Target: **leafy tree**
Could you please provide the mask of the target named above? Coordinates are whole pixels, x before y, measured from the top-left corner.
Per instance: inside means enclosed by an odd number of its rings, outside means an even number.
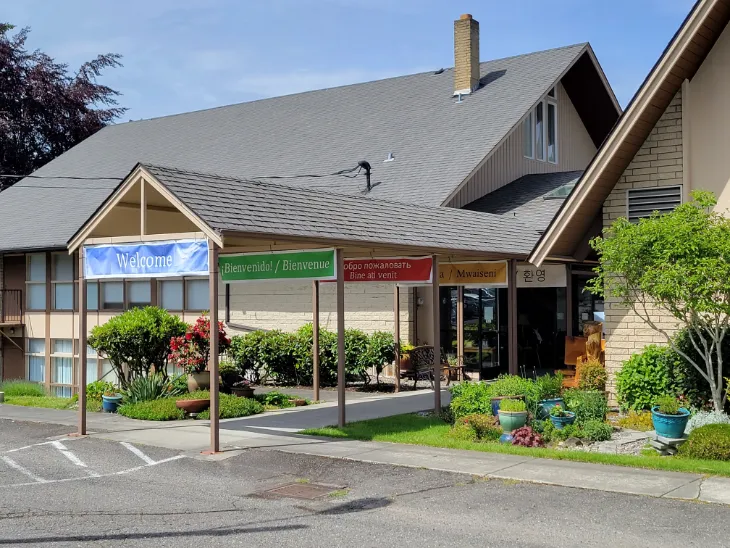
[[[27,52],[25,44],[30,29],[25,28],[11,35],[13,25],[0,22],[0,127],[0,173],[21,175],[30,173],[85,139],[121,115],[127,109],[116,107],[118,92],[96,82],[104,69],[121,66],[118,54],[104,54],[83,64],[74,75],[68,74],[68,65],[55,62],[50,56],[39,51]],[[18,178],[0,177],[0,190],[13,184]]]
[[[722,410],[727,397],[723,389],[723,363],[726,358],[722,344],[730,328],[730,220],[713,210],[717,199],[709,192],[697,191],[692,193],[692,200],[663,215],[657,213],[634,224],[623,217],[604,230],[604,234],[590,242],[600,256],[600,265],[596,270],[598,277],[593,280],[591,291],[613,297],[632,309],[647,325],[664,336],[671,348],[692,365],[709,385],[715,410]],[[672,332],[674,325],[662,322],[663,312],[671,315],[679,326],[684,328],[694,352],[688,352],[686,346],[677,344]]]
[[[136,308],[114,317],[104,324],[94,327],[88,339],[88,344],[102,356],[108,358],[119,379],[121,387],[126,390],[134,379],[141,376],[149,376],[153,368],[165,378],[171,339],[182,335],[186,332],[187,324],[174,315],[161,308],[151,306],[143,308]]]

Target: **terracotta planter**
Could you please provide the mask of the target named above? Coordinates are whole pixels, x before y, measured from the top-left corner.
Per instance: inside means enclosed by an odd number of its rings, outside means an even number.
[[[411,358],[410,354],[402,354],[400,358],[399,366],[401,371],[408,371],[412,370],[412,365]]]
[[[305,399],[293,399],[292,402],[296,407],[302,406],[306,406],[307,403]]]
[[[251,398],[254,396],[254,388],[249,386],[244,387],[232,387],[231,390],[232,394],[238,397]]]
[[[210,399],[194,399],[190,400],[176,400],[176,407],[183,410],[187,414],[197,414],[209,408],[210,404]]]
[[[194,392],[198,390],[210,390],[210,372],[205,371],[198,373],[192,373],[188,374],[187,380],[188,392]]]

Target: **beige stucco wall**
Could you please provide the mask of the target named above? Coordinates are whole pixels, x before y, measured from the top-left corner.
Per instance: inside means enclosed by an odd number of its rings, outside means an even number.
[[[523,122],[518,123],[503,143],[499,147],[472,176],[460,191],[447,205],[459,208],[527,174],[581,170],[585,169],[595,154],[597,150],[582,121],[560,82],[557,87],[558,115],[558,164],[526,158],[523,153]]]
[[[682,116],[682,95],[680,91],[672,101],[631,163],[626,169],[604,204],[603,211],[603,226],[608,226],[617,218],[627,216],[627,190],[634,188],[681,185],[683,181]],[[648,344],[657,343],[665,343],[666,339],[643,322],[633,311],[607,296],[605,303],[606,366],[609,373],[608,389],[615,404],[615,374],[632,354],[641,350]],[[655,312],[654,316],[671,331],[675,331],[675,323],[671,317]]]
[[[728,100],[730,84],[730,29],[727,26],[688,86],[688,97],[684,99],[688,106],[684,117],[688,127],[684,133],[688,138],[686,156],[689,166],[688,172],[691,189],[711,190],[718,198],[718,209],[724,212],[730,209],[730,156],[727,149],[730,142],[730,104]]]

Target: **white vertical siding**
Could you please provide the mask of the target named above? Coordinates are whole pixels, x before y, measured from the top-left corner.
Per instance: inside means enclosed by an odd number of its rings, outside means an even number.
[[[459,192],[447,205],[451,207],[459,208],[505,185],[526,174],[580,170],[585,169],[597,150],[561,83],[557,85],[558,101],[558,164],[525,158],[523,154],[523,143],[522,122],[518,124],[499,147],[475,173]]]

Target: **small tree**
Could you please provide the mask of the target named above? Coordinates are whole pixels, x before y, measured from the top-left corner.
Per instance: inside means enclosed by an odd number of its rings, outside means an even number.
[[[141,309],[136,308],[114,317],[104,324],[93,328],[87,343],[103,357],[108,358],[119,380],[121,386],[124,390],[136,377],[149,375],[153,367],[165,377],[171,338],[184,334],[187,324],[174,315],[158,307],[146,307]]]
[[[616,298],[631,309],[650,327],[664,336],[671,347],[698,371],[709,384],[715,409],[722,410],[728,395],[723,391],[723,359],[722,343],[730,327],[730,220],[712,209],[717,201],[710,192],[692,192],[692,200],[663,215],[657,213],[634,224],[623,217],[604,230],[604,235],[591,241],[600,258],[600,266],[590,288],[592,292]],[[670,314],[680,326],[685,327],[692,345],[701,359],[691,355],[676,344],[671,324],[661,322],[662,312]]]

